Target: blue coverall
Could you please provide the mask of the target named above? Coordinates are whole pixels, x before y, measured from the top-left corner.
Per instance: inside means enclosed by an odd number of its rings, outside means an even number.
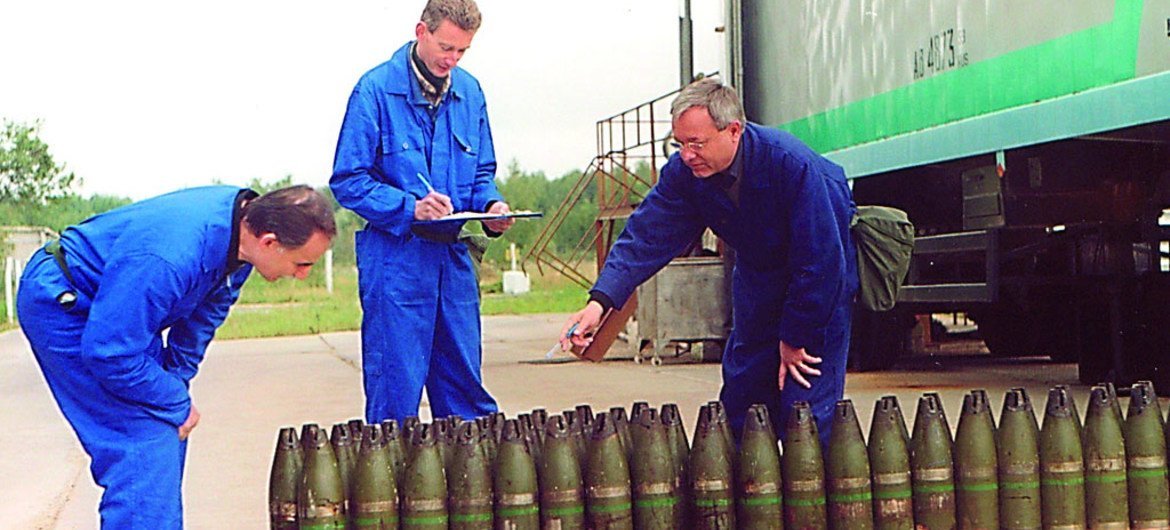
[[[722,359],[723,385],[720,396],[737,440],[748,408],[754,403],[765,403],[781,436],[793,402],[810,401],[822,439],[827,441],[834,405],[843,395],[853,296],[857,289],[856,256],[848,227],[855,208],[843,169],[820,156],[786,132],[747,123],[736,155],[742,157],[737,207],[713,179],[697,179],[676,154],[664,165],[658,182],[630,218],[609,254],[594,288],[620,307],[639,285],[675,258],[708,227],[737,251],[733,279],[733,328]],[[820,377],[809,377],[812,388],[806,390],[789,377],[783,392],[778,391],[779,345],[781,340],[823,359]]]
[[[245,263],[228,272],[229,261],[237,265],[238,240],[235,204],[243,189],[224,185],[179,191],[112,210],[65,230],[60,237],[72,285],[50,253],[37,250],[22,276],[17,302],[19,319],[52,394],[92,460],[90,469],[97,484],[105,488],[99,508],[103,529],[182,529],[181,482],[186,449],[176,430],[191,413],[189,385],[218,326],[223,322],[252,266]],[[69,308],[57,300],[66,290],[75,293],[77,299]]]
[[[362,346],[366,420],[371,423],[417,415],[425,384],[433,418],[455,414],[467,419],[496,412],[496,403],[483,386],[481,374],[481,330],[477,281],[467,246],[455,240],[460,223],[439,223],[429,226],[428,238],[412,230],[416,200],[428,194],[423,178],[451,199],[455,211],[485,211],[491,202],[502,200],[494,183],[496,164],[484,96],[477,80],[461,68],[451,70],[449,89],[435,108],[427,101],[409,64],[411,43],[405,44],[389,60],[366,73],[353,89],[340,133],[330,185],[339,203],[361,215],[368,224],[354,235],[363,313]]]

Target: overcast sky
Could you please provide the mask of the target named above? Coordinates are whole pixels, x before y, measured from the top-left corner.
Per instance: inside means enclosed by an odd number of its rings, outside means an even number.
[[[268,182],[290,174],[296,182],[327,184],[338,131],[350,90],[362,73],[385,60],[412,36],[425,0],[340,0],[333,2],[293,0],[110,1],[56,0],[5,0],[0,3],[0,117],[27,122],[43,120],[41,134],[57,161],[82,178],[81,195],[111,194],[140,199],[184,187],[220,181],[243,185],[255,177]],[[594,122],[675,89],[678,82],[678,0],[479,0],[484,22],[462,64],[484,85],[501,172],[513,158],[527,171],[544,171],[550,178],[585,166],[595,153]],[[717,70],[723,58],[721,1],[699,0],[694,5],[697,72]]]

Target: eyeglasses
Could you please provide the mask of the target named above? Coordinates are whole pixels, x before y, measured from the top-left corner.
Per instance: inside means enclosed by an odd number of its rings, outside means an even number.
[[[711,140],[697,141],[681,142],[676,139],[670,142],[669,145],[673,148],[680,151],[684,148],[688,149],[692,152],[700,152]]]

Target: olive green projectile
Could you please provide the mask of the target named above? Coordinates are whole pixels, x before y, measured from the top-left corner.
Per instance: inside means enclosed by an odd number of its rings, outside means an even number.
[[[955,528],[957,523],[956,517],[951,433],[939,394],[927,393],[919,399],[911,441],[911,464],[913,499],[916,527],[925,530],[947,530]]]
[[[1015,387],[1006,394],[1000,417],[1000,423],[996,434],[998,473],[1000,485],[1000,525],[1006,530],[1033,530],[1041,527],[1039,452],[1039,427],[1031,402],[1025,389]]]
[[[647,406],[640,409],[630,426],[633,457],[630,462],[630,469],[633,493],[635,527],[641,530],[672,530],[681,527],[682,522],[676,518],[680,501],[676,478],[676,470],[672,458],[665,425],[661,423],[656,410]]]
[[[1115,410],[1116,400],[1105,386],[1094,386],[1091,390],[1083,434],[1085,471],[1086,521],[1088,528],[1126,528],[1128,521],[1128,511],[1125,444],[1123,434],[1123,425],[1118,420]]]
[[[609,414],[609,418],[614,425],[624,450],[628,462],[633,453],[632,443],[630,437],[630,433],[629,418],[624,407],[618,406],[610,407]]]
[[[538,482],[535,461],[530,449],[530,441],[526,439],[518,420],[509,419],[505,422],[494,468],[495,507],[495,527],[499,529],[516,530],[534,530],[539,528]]]
[[[728,443],[718,416],[719,410],[709,403],[700,410],[689,457],[689,486],[688,496],[691,501],[691,527],[698,529],[713,529],[734,528],[735,524],[733,461],[728,456],[734,454]]]
[[[637,401],[632,404],[630,411],[630,419],[631,423],[636,422],[640,414],[644,411],[650,408],[649,402],[644,401]]]
[[[910,530],[914,529],[908,431],[896,396],[884,396],[876,404],[869,433],[868,455],[870,460],[874,506],[874,527],[879,530]]]
[[[587,527],[599,530],[629,530],[633,528],[631,484],[627,458],[614,422],[608,413],[600,413],[593,419],[585,467],[586,513]]]
[[[408,450],[407,443],[397,421],[393,419],[388,419],[381,422],[382,433],[385,443],[389,470],[398,490],[402,488],[401,480],[404,475]]]
[[[998,471],[994,421],[992,417],[986,393],[980,389],[965,396],[954,442],[957,524],[960,529],[983,530],[995,530],[999,528]]]
[[[871,470],[866,447],[859,422],[851,400],[842,400],[837,402],[834,412],[826,456],[826,478],[829,527],[834,530],[865,530],[874,528],[873,501],[871,483]]]
[[[1170,492],[1167,479],[1166,445],[1160,408],[1152,383],[1145,380],[1133,385],[1124,430],[1127,465],[1130,523],[1133,528],[1170,528]]]
[[[343,486],[345,498],[345,512],[350,515],[349,500],[352,496],[352,481],[357,455],[356,448],[347,423],[337,423],[332,426],[330,440],[337,463]]]
[[[824,464],[816,422],[808,402],[801,401],[794,404],[786,423],[784,451],[782,456],[783,500],[785,507],[785,527],[789,529],[822,530],[827,528],[826,502],[824,480]]]
[[[582,423],[587,425],[592,424],[595,418],[594,412],[590,404],[580,404],[575,407],[576,415],[576,419]],[[592,430],[587,432],[592,432]]]
[[[546,421],[545,441],[537,470],[540,494],[541,529],[579,530],[585,528],[585,503],[583,481],[575,436],[564,417],[555,414]]]
[[[275,530],[297,530],[297,486],[300,478],[303,456],[295,428],[286,427],[279,430],[269,481],[269,501],[270,529]]]
[[[442,456],[439,450],[441,433],[438,424],[420,425],[412,440],[406,468],[402,480],[400,511],[400,519],[403,530],[424,529],[444,529],[448,527],[447,494],[447,485]]]
[[[352,496],[350,500],[351,518],[355,528],[363,530],[396,530],[399,524],[398,511],[398,489],[391,471],[392,466],[387,449],[387,443],[398,444],[397,440],[388,443],[380,424],[363,426],[362,441],[353,475]]]
[[[726,446],[728,450],[728,460],[734,462],[735,458],[735,450],[736,444],[733,432],[727,415],[726,410],[721,401],[716,400],[708,402],[708,406],[712,409],[713,419],[718,425],[726,441]]]
[[[493,488],[492,463],[488,461],[478,423],[473,421],[460,423],[456,430],[455,446],[453,446],[451,464],[448,470],[448,497],[449,529],[454,530],[490,530],[493,526]]]
[[[297,507],[298,521],[301,529],[325,530],[342,529],[346,528],[345,491],[337,460],[329,439],[325,432],[314,425],[305,428],[305,438],[301,439],[305,446],[305,458],[297,495],[298,503]]]
[[[747,413],[738,456],[736,480],[737,519],[738,527],[765,530],[783,530],[782,481],[780,455],[777,437],[767,407],[761,404],[755,404],[750,407]]]
[[[1066,387],[1058,386],[1050,390],[1043,423],[1040,433],[1040,463],[1042,522],[1044,528],[1082,528],[1085,523],[1084,468],[1081,433],[1075,415],[1075,404]]]
[[[354,447],[355,461],[361,447],[364,433],[364,422],[360,419],[351,419],[346,424],[349,431],[349,435]]]
[[[531,415],[535,432],[542,443],[545,435],[545,427],[550,416],[545,408],[536,408],[531,411]]]
[[[660,420],[666,429],[667,438],[671,457],[675,470],[675,485],[681,502],[676,506],[676,517],[682,527],[687,526],[690,502],[688,492],[688,476],[687,469],[689,457],[689,444],[687,434],[677,404],[668,403],[663,405],[661,409]]]

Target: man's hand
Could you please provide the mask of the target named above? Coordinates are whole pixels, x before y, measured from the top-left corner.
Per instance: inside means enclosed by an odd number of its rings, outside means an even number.
[[[440,193],[432,191],[422,198],[416,201],[414,217],[417,220],[434,220],[453,213],[453,207],[449,197]]]
[[[559,337],[562,351],[570,351],[575,346],[583,348],[588,346],[592,342],[594,334],[599,326],[604,312],[601,304],[595,301],[590,301],[585,308],[571,316],[562,327]]]
[[[778,386],[781,392],[784,388],[786,376],[790,374],[797,383],[806,388],[811,388],[811,383],[805,379],[805,374],[812,376],[820,376],[821,372],[809,365],[822,363],[822,359],[808,355],[804,348],[793,348],[781,340],[779,346],[780,364],[779,371]]]
[[[178,427],[178,435],[180,440],[182,441],[187,439],[191,432],[197,425],[200,419],[200,414],[194,406],[192,406],[188,417],[183,424]]]
[[[515,218],[502,218],[504,219],[485,220],[483,223],[487,229],[497,233],[502,233],[509,229],[515,222]],[[490,207],[486,213],[493,214],[506,214],[511,212],[510,208],[507,203],[501,201],[497,201]]]

